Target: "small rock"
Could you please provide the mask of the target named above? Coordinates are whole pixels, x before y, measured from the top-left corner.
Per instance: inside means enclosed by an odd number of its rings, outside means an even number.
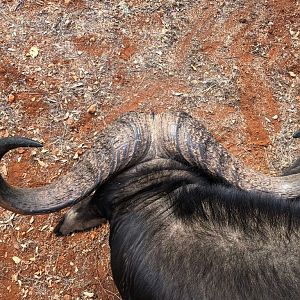
[[[11,103],[15,101],[15,95],[11,94],[8,96],[8,102]]]
[[[63,300],[72,300],[72,297],[69,295],[67,294],[63,296]]]
[[[16,151],[20,154],[24,154],[25,153],[25,149],[21,148],[23,149],[19,149]]]
[[[7,176],[8,173],[7,168],[4,164],[0,169],[1,170],[1,174],[4,174],[2,175]]]
[[[11,276],[12,281],[17,282],[18,278],[18,273],[14,274],[13,273],[12,278]]]
[[[39,48],[35,46],[32,46],[29,50],[28,55],[32,57],[32,58],[36,58],[39,54]]]
[[[97,104],[93,104],[88,108],[87,112],[91,114],[94,114],[95,113],[97,108]]]
[[[18,264],[22,261],[21,260],[19,257],[15,256],[13,256],[12,259],[16,264]]]
[[[290,71],[291,72],[288,72],[291,77],[296,77],[296,74],[294,72]]]
[[[93,298],[94,297],[94,293],[90,292],[83,292],[84,296],[88,297],[89,298]]]

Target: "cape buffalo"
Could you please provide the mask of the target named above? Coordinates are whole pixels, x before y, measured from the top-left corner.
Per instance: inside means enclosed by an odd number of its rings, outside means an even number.
[[[201,123],[184,113],[167,113],[159,115],[136,113],[128,113],[99,135],[94,146],[69,173],[57,181],[43,187],[31,189],[22,189],[10,186],[2,177],[0,183],[0,205],[7,209],[24,214],[39,214],[57,211],[67,206],[73,206],[55,229],[55,233],[62,235],[96,226],[108,219],[110,226],[111,263],[114,280],[123,299],[181,299],[300,299],[300,174],[295,170],[299,163],[286,172],[285,176],[271,177],[247,168],[244,164],[233,157],[214,139]],[[12,137],[0,139],[0,158],[9,150],[19,147],[38,147],[42,145],[29,139]]]

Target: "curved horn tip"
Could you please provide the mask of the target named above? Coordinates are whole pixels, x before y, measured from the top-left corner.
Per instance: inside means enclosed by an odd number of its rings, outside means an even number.
[[[296,131],[293,135],[293,138],[300,138],[300,130]]]
[[[8,137],[4,138],[0,138],[0,157],[1,159],[3,155],[9,151],[16,148],[23,147],[43,147],[43,145],[42,144],[38,142],[27,138],[21,137]]]
[[[17,147],[43,147],[43,144],[39,142],[28,138],[20,137],[16,137],[12,138],[15,139],[17,145],[18,142],[21,145]]]

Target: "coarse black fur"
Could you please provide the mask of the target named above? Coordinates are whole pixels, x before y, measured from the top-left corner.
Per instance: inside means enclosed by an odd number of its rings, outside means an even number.
[[[123,299],[300,299],[300,253],[299,230],[300,212],[299,199],[287,200],[256,192],[246,192],[231,186],[222,179],[173,161],[162,159],[144,163],[122,172],[96,191],[91,203],[96,204],[99,214],[109,220],[111,228],[110,238],[112,271],[114,279]]]

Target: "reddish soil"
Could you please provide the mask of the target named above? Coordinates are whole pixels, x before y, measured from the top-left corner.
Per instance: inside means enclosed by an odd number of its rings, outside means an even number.
[[[300,3],[294,0],[238,1],[153,0],[109,1],[67,0],[25,0],[25,5],[15,12],[16,0],[3,0],[0,4],[0,114],[0,137],[21,135],[44,142],[44,149],[17,150],[5,157],[0,166],[0,172],[14,185],[32,187],[44,185],[68,171],[84,151],[91,147],[97,133],[123,113],[129,111],[186,111],[203,122],[220,142],[233,154],[244,161],[246,165],[266,173],[276,174],[295,159],[299,146],[290,136],[299,126],[300,82]],[[55,237],[52,230],[64,212],[43,216],[22,216],[0,209],[0,299],[120,299],[113,283],[109,265],[108,226],[62,238]],[[87,112],[96,104],[95,111]]]

